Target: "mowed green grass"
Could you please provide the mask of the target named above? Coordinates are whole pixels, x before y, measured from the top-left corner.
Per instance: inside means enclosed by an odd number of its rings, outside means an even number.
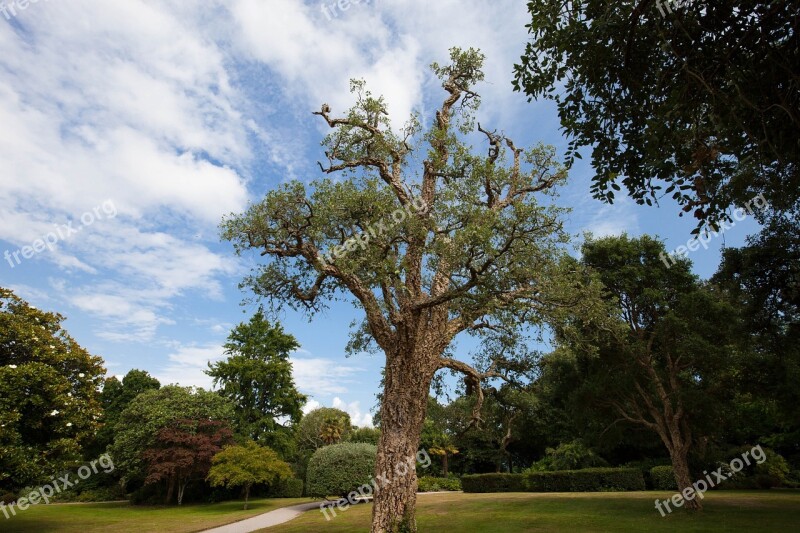
[[[514,533],[519,532],[670,532],[785,532],[800,531],[800,491],[718,491],[706,495],[704,512],[692,514],[679,510],[663,518],[654,508],[654,498],[665,499],[672,495],[665,492],[606,493],[580,493],[432,494],[418,496],[417,521],[420,533],[437,532],[465,533],[480,532]],[[369,532],[371,504],[361,504],[339,513],[328,522],[319,510],[310,511],[290,522],[263,530],[268,533]]]
[[[124,503],[47,505],[33,506],[24,511],[17,510],[17,515],[8,519],[0,512],[0,533],[39,533],[43,532],[72,533],[126,532],[147,533],[183,533],[194,532],[237,521],[282,507],[308,502],[309,498],[295,499],[264,499],[252,500],[247,511],[242,510],[243,501],[175,507],[149,506],[134,506]]]

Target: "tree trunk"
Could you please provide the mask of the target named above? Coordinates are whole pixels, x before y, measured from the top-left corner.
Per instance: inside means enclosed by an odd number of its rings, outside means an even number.
[[[447,477],[448,475],[448,455],[446,451],[445,450],[445,454],[443,456],[443,477]]]
[[[170,475],[167,481],[167,493],[165,499],[165,504],[170,504],[172,500],[172,496],[174,492],[175,482],[175,475]]]
[[[186,482],[180,482],[179,480],[178,486],[178,490],[177,501],[179,506],[181,506],[186,486],[188,485],[188,480],[184,481]]]
[[[392,356],[387,355],[387,364],[384,377],[384,392],[381,407],[381,430],[376,461],[376,484],[372,520],[372,533],[416,532],[415,512],[417,483],[416,460],[422,426],[425,418],[431,378],[435,369],[428,368],[427,362],[436,359],[423,357],[410,351],[399,351]]]
[[[688,465],[688,461],[687,452],[678,452],[671,454],[671,457],[674,475],[679,492],[683,492],[686,489],[692,487],[692,482]],[[696,511],[702,509],[700,498],[695,495],[691,500],[684,498],[684,502],[683,506],[688,510]]]
[[[245,488],[245,495],[244,510],[248,510],[248,503],[249,497],[250,485],[246,485]]]

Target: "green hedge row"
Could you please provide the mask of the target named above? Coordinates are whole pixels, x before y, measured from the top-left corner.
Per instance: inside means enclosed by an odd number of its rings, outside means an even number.
[[[523,480],[523,474],[516,474],[491,473],[487,474],[464,475],[461,479],[462,488],[464,492],[480,493],[497,492],[521,492],[526,491]]]
[[[605,491],[642,491],[646,489],[644,478],[640,470],[629,468],[593,468],[589,469],[543,472],[531,472],[524,475],[524,483],[527,491],[534,492],[582,492]]]
[[[657,466],[650,469],[650,475],[653,490],[677,491],[677,487],[672,466],[667,465],[665,466]]]
[[[459,479],[455,477],[441,477],[423,476],[418,479],[418,491],[421,492],[457,491],[461,491],[461,483]]]
[[[464,492],[580,492],[603,491],[640,491],[645,490],[645,483],[641,470],[629,468],[592,468],[590,469],[542,472],[531,472],[524,474],[483,474],[463,476],[461,480]]]

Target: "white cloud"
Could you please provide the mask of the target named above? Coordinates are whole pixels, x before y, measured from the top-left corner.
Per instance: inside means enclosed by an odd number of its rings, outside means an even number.
[[[594,236],[598,238],[610,236],[616,236],[626,233],[634,235],[639,233],[639,227],[638,218],[634,210],[635,206],[633,201],[626,197],[622,197],[613,204],[603,204],[598,200],[593,201],[594,212],[584,227],[584,231],[590,231]]]
[[[203,372],[208,369],[208,363],[223,359],[223,349],[221,345],[208,345],[206,346],[182,346],[168,356],[169,363],[161,369],[154,372],[154,376],[163,384],[176,383],[183,386],[196,386],[211,389],[213,379]]]
[[[0,238],[18,249],[52,232],[55,224],[64,224],[110,199],[118,210],[118,217],[97,222],[28,261],[51,262],[69,279],[61,298],[102,321],[99,336],[118,341],[145,341],[153,339],[159,325],[174,323],[167,315],[172,299],[192,290],[210,298],[221,298],[220,277],[236,272],[234,259],[220,256],[188,234],[214,234],[221,215],[245,208],[248,196],[243,170],[253,158],[249,142],[250,129],[240,110],[245,104],[230,80],[227,52],[192,25],[197,22],[166,6],[138,0],[77,0],[68,3],[52,2],[33,6],[14,19],[23,29],[1,23],[0,88],[0,159],[11,162],[0,176]]]
[[[346,412],[350,415],[352,424],[359,427],[373,427],[372,416],[369,412],[362,412],[361,410],[359,401],[355,401],[347,403],[337,397],[333,399],[332,407],[339,409]]]
[[[476,1],[446,0],[433,3],[426,0],[383,0],[365,5],[357,5],[328,19],[323,10],[325,2],[302,3],[295,0],[274,0],[268,3],[255,0],[238,0],[232,9],[233,18],[240,29],[235,42],[245,54],[267,65],[283,79],[286,95],[306,110],[317,109],[324,102],[331,105],[334,113],[344,113],[353,103],[347,91],[349,78],[365,78],[373,94],[385,96],[395,126],[401,125],[413,110],[424,110],[423,90],[432,80],[427,66],[433,61],[446,62],[451,46],[480,48],[488,57],[485,64],[486,80],[479,88],[487,107],[483,113],[500,122],[499,118],[516,119],[507,103],[514,101],[521,102],[525,98],[511,92],[511,66],[523,50],[527,37],[523,22],[527,14],[524,4],[508,1],[489,3]]]
[[[311,399],[303,406],[302,410],[303,414],[307,414],[312,411],[321,407],[323,407],[321,403],[315,400]]]
[[[300,391],[311,396],[329,396],[335,394],[347,393],[349,388],[356,382],[355,375],[364,371],[361,368],[343,365],[341,361],[317,357],[300,357],[296,354],[290,358],[293,365],[293,375],[297,386]]]

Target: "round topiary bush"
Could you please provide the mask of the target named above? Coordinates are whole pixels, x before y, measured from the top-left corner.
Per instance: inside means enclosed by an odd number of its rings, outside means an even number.
[[[309,496],[315,497],[338,496],[345,497],[351,492],[358,489],[361,485],[370,484],[374,471],[377,449],[375,445],[364,443],[341,443],[320,448],[313,455],[308,463],[306,489]]]
[[[650,474],[653,490],[663,490],[672,491],[677,490],[677,484],[674,475],[673,467],[669,465],[665,465],[661,466],[655,466],[650,470]]]

